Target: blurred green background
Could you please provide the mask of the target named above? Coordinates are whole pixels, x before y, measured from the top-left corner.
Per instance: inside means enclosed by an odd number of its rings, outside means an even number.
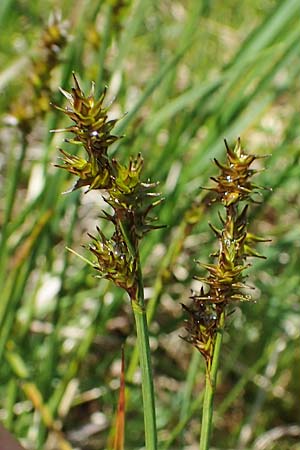
[[[263,203],[253,206],[249,230],[273,240],[259,249],[268,259],[251,261],[248,283],[253,286],[253,302],[237,306],[228,321],[222,353],[218,393],[216,398],[213,449],[300,450],[299,260],[300,234],[299,160],[300,144],[300,4],[299,0],[265,1],[138,0],[68,1],[21,1],[2,0],[0,7],[0,115],[1,238],[0,255],[0,421],[30,449],[68,449],[97,450],[107,448],[118,397],[121,349],[125,342],[128,396],[126,423],[125,449],[143,449],[143,422],[139,373],[136,362],[134,323],[127,297],[105,281],[97,279],[92,268],[67,250],[66,245],[86,257],[86,250],[80,246],[89,242],[87,232],[94,233],[103,205],[100,192],[63,194],[75,181],[52,165],[58,162],[58,146],[71,151],[62,134],[50,134],[49,130],[71,125],[48,103],[65,104],[58,88],[70,89],[74,70],[86,94],[95,80],[98,93],[108,84],[107,102],[112,101],[111,118],[121,117],[115,132],[125,136],[112,150],[123,160],[141,151],[145,161],[145,180],[158,181],[165,200],[157,214],[165,228],[151,233],[145,238],[141,248],[145,279],[145,291],[152,318],[150,329],[156,392],[160,449],[198,449],[201,397],[204,381],[204,362],[179,336],[184,334],[184,315],[180,303],[188,303],[191,289],[198,289],[193,276],[202,272],[194,260],[207,261],[214,248],[214,240],[207,221],[218,224],[216,208],[207,208],[201,186],[210,186],[209,177],[217,174],[212,158],[224,159],[224,137],[232,146],[240,135],[245,150],[269,157],[259,162],[266,169],[257,176],[257,183],[266,187]]]

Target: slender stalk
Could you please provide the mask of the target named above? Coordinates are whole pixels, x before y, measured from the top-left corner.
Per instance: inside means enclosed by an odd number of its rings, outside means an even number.
[[[220,351],[222,342],[224,326],[225,312],[223,312],[220,317],[220,322],[218,331],[216,337],[211,368],[206,367],[206,374],[205,389],[203,407],[201,430],[199,450],[209,450],[210,446],[210,441],[212,424],[213,408],[213,403],[216,386],[220,355]]]
[[[137,340],[139,353],[142,382],[143,408],[144,412],[145,436],[146,450],[157,450],[157,435],[156,424],[155,407],[154,390],[149,341],[149,337],[146,312],[145,307],[143,282],[140,263],[138,258],[138,287],[136,297],[131,299],[131,303],[135,319],[137,334]]]

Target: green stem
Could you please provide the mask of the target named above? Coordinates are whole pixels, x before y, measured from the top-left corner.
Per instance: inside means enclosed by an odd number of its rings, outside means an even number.
[[[220,320],[219,327],[216,338],[213,355],[211,368],[207,367],[206,370],[206,374],[205,389],[203,407],[201,430],[199,450],[209,450],[212,425],[213,409],[213,403],[216,386],[220,355],[220,352],[222,341],[224,325],[225,313],[224,311],[221,315]]]
[[[136,324],[137,336],[142,382],[143,408],[144,412],[145,438],[146,450],[157,450],[157,435],[156,426],[155,407],[154,390],[149,341],[148,327],[144,299],[144,291],[140,263],[139,259],[137,254],[138,264],[138,268],[137,272],[138,278],[138,286],[136,291],[137,293],[135,298],[131,298],[131,302]]]

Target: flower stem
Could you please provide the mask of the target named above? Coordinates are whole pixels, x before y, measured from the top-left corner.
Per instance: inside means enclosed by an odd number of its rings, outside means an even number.
[[[213,355],[211,369],[208,365],[206,368],[206,372],[205,389],[203,406],[200,442],[199,450],[209,450],[210,446],[210,441],[212,424],[213,410],[213,403],[216,386],[220,355],[224,326],[225,316],[225,312],[223,311],[220,317],[219,326],[217,333],[215,342]]]
[[[136,297],[131,299],[131,302],[136,324],[138,349],[139,349],[140,366],[141,370],[142,382],[143,407],[144,413],[145,435],[146,450],[157,450],[157,435],[156,426],[155,405],[153,379],[151,361],[148,329],[144,298],[144,291],[140,263],[138,258],[138,287]]]

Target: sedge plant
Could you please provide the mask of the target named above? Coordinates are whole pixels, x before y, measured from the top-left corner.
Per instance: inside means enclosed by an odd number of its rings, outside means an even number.
[[[250,257],[265,258],[254,249],[254,243],[268,241],[248,231],[249,204],[257,201],[257,195],[262,188],[252,182],[252,178],[258,170],[250,168],[253,162],[261,157],[254,155],[248,154],[242,149],[240,138],[232,150],[225,141],[226,149],[226,163],[220,163],[217,159],[213,160],[220,171],[219,176],[211,177],[216,186],[207,189],[213,194],[212,203],[217,202],[223,206],[224,214],[219,214],[221,225],[220,229],[210,223],[210,226],[218,240],[218,249],[212,256],[216,258],[216,263],[204,264],[199,262],[200,267],[208,271],[208,277],[195,277],[203,284],[199,293],[193,293],[190,306],[182,305],[189,315],[186,324],[187,334],[184,338],[194,346],[205,359],[206,367],[206,377],[202,416],[200,444],[200,450],[208,450],[210,445],[213,411],[213,402],[216,386],[222,340],[226,319],[232,311],[232,305],[252,299],[248,292],[250,287],[245,284],[245,272],[249,265],[246,261]]]
[[[143,159],[141,154],[130,158],[128,165],[124,165],[116,158],[112,158],[109,153],[109,147],[121,137],[111,134],[117,120],[108,120],[108,108],[104,106],[106,90],[104,90],[99,99],[94,98],[94,83],[90,93],[87,97],[82,90],[75,75],[73,73],[74,85],[70,93],[60,89],[70,104],[65,108],[55,107],[73,120],[73,125],[65,129],[56,131],[66,131],[73,134],[73,138],[65,140],[71,145],[83,147],[86,153],[85,157],[71,154],[60,148],[62,156],[62,163],[56,166],[66,170],[77,177],[73,190],[83,187],[87,187],[87,191],[97,190],[110,208],[110,212],[104,210],[102,218],[112,224],[113,234],[108,238],[101,229],[97,226],[97,236],[90,234],[91,242],[88,247],[90,251],[96,258],[95,268],[101,277],[111,281],[118,287],[122,288],[128,293],[135,319],[142,380],[142,387],[145,430],[145,442],[147,450],[157,450],[157,440],[154,393],[148,330],[144,297],[143,279],[140,260],[139,248],[140,242],[146,233],[161,226],[152,223],[157,219],[151,216],[152,209],[162,201],[160,195],[154,191],[158,183],[143,182],[141,178],[143,166]]]

